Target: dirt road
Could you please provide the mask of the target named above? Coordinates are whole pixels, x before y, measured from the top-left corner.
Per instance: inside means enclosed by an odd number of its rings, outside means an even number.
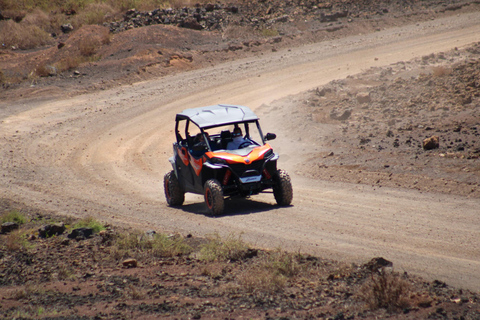
[[[429,22],[275,52],[156,80],[61,100],[24,101],[13,104],[0,103],[2,171],[0,189],[0,195],[33,206],[67,215],[82,216],[91,215],[101,220],[146,229],[174,231],[199,235],[215,232],[222,234],[243,233],[245,240],[259,247],[282,247],[340,260],[364,262],[377,255],[393,261],[396,271],[403,270],[460,287],[480,290],[480,236],[479,200],[401,190],[326,182],[302,178],[298,175],[303,167],[296,165],[306,160],[303,144],[289,139],[289,133],[275,123],[295,112],[277,113],[268,106],[271,101],[340,79],[373,66],[381,66],[463,46],[480,40],[480,17],[476,12]],[[293,207],[279,209],[274,204],[273,195],[265,194],[249,200],[227,201],[226,210],[229,214],[218,218],[205,217],[201,196],[188,196],[183,210],[166,208],[162,188],[163,174],[170,168],[167,159],[171,154],[174,115],[182,109],[218,103],[246,104],[257,110],[261,117],[264,131],[275,132],[280,137],[271,143],[280,154],[280,165],[291,173],[294,186]]]

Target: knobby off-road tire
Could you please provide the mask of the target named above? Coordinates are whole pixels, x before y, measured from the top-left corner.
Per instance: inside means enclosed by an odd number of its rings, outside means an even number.
[[[180,206],[183,204],[185,197],[185,193],[178,180],[173,170],[165,174],[164,179],[164,188],[166,200],[169,206]]]
[[[287,172],[279,168],[275,174],[274,173],[273,180],[274,181],[273,190],[274,196],[276,201],[279,206],[288,206],[291,204],[293,197],[293,191],[290,177]]]
[[[224,198],[223,191],[221,185],[219,181],[215,179],[210,179],[205,183],[204,188],[204,196],[208,214],[214,216],[223,214],[224,209]]]

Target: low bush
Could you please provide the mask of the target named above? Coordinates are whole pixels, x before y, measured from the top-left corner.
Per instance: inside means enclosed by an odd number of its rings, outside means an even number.
[[[198,257],[200,260],[209,261],[226,261],[230,260],[234,261],[243,259],[248,253],[249,246],[241,239],[241,235],[237,236],[231,234],[224,239],[221,238],[219,234],[208,235],[208,242],[201,247]]]
[[[360,290],[360,297],[367,305],[370,309],[374,310],[382,308],[386,309],[389,311],[393,311],[406,308],[410,306],[410,302],[409,298],[411,290],[409,283],[401,278],[399,274],[392,271],[389,271],[382,269],[379,274],[372,274],[371,278]]]
[[[263,252],[260,258],[260,263],[253,265],[243,272],[239,277],[239,284],[247,293],[264,294],[264,293],[271,294],[280,291],[284,288],[288,280],[295,277],[300,274],[303,270],[299,261],[301,256],[297,254],[294,254],[279,250],[271,252]]]

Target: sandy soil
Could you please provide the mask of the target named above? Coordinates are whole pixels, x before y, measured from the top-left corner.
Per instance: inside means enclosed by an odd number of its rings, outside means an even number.
[[[424,96],[440,85],[434,67],[446,68],[446,77],[455,76],[453,64],[479,60],[476,43],[480,29],[478,5],[472,5],[467,9],[416,22],[360,34],[356,32],[330,40],[295,46],[262,47],[266,50],[228,58],[226,62],[144,81],[64,98],[57,97],[58,87],[17,88],[10,92],[2,92],[9,101],[0,103],[2,150],[1,197],[66,216],[80,217],[90,215],[112,224],[201,236],[214,232],[222,234],[243,233],[245,240],[261,248],[284,248],[348,262],[364,263],[374,256],[382,256],[392,261],[397,269],[423,276],[428,280],[438,279],[454,286],[479,291],[480,283],[477,274],[479,269],[478,162],[475,135],[478,125],[478,95],[473,94],[468,103],[455,106],[446,96],[431,109],[430,103],[438,95]],[[291,173],[294,186],[293,207],[277,208],[270,193],[250,199],[227,201],[225,216],[214,218],[205,216],[201,197],[190,195],[182,209],[167,208],[163,199],[162,180],[169,165],[175,113],[185,108],[218,103],[244,104],[252,107],[261,117],[264,131],[275,132],[279,138],[271,143],[280,154],[280,165]],[[418,144],[431,133],[441,136],[441,149],[425,151]],[[37,90],[32,99],[13,99],[18,89],[27,94]],[[369,101],[361,104],[358,97],[368,92]],[[352,113],[344,120],[337,120],[347,110]]]

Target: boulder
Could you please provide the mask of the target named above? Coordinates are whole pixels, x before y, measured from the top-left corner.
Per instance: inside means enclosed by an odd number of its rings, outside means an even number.
[[[348,109],[343,112],[343,113],[339,115],[337,112],[338,111],[332,110],[332,112],[330,113],[330,117],[332,120],[336,120],[343,121],[349,119],[352,113],[352,110]]]
[[[68,236],[68,238],[73,239],[80,240],[84,240],[90,238],[93,234],[93,230],[92,228],[82,227],[84,228],[79,228],[72,230],[72,231]]]
[[[61,235],[67,229],[62,221],[61,223],[44,225],[38,230],[39,234],[40,237],[44,238]]]
[[[61,29],[63,33],[68,33],[74,30],[74,27],[69,23],[61,25]]]
[[[369,270],[372,271],[377,271],[384,268],[393,266],[393,264],[391,261],[387,260],[382,257],[376,257],[372,259],[367,263],[363,265],[364,268]]]
[[[9,233],[19,228],[19,225],[17,223],[13,222],[6,222],[1,225],[1,229],[0,233],[4,234]]]

